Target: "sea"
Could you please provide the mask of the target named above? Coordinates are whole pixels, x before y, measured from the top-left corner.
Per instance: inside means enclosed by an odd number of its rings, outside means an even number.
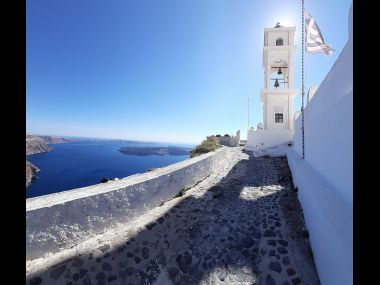
[[[26,188],[26,198],[30,198],[59,192],[100,183],[101,178],[120,179],[133,174],[139,173],[143,173],[150,169],[162,167],[188,159],[190,155],[150,155],[146,156],[128,155],[122,153],[118,150],[123,147],[159,147],[174,146],[192,149],[195,145],[185,144],[169,144],[142,142],[108,141],[93,140],[84,140],[80,141],[48,145],[54,149],[48,152],[30,155],[26,159],[32,163],[41,170],[37,175],[38,179],[33,180],[31,185]]]

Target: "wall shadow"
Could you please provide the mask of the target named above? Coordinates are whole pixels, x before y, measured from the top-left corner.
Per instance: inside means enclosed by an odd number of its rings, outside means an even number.
[[[306,238],[302,213],[293,185],[286,158],[254,157],[251,152],[243,151],[249,159],[239,161],[220,182],[210,188],[200,197],[186,196],[154,221],[147,225],[144,230],[115,248],[107,244],[100,245],[97,250],[70,259],[34,276],[28,277],[27,284],[31,285],[42,284],[100,284],[214,284],[211,280],[221,283],[232,280],[248,284],[281,284],[319,284],[318,278],[313,261],[310,247]],[[290,251],[289,238],[296,240],[307,264],[298,269]],[[281,215],[280,207],[285,214]]]

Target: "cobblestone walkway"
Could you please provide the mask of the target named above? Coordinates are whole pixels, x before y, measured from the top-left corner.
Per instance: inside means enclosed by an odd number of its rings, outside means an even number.
[[[137,234],[120,245],[103,244],[97,249],[60,264],[28,280],[27,284],[95,284],[181,284],[185,285],[198,284],[260,284],[275,285],[320,284],[316,271],[304,224],[302,211],[292,185],[291,177],[286,158],[254,157],[238,148],[234,165],[223,178],[206,181],[191,189],[170,208],[146,226]]]

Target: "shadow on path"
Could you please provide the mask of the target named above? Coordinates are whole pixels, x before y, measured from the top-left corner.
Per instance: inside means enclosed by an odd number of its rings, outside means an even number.
[[[27,284],[82,284],[86,285],[121,284],[264,284],[272,285],[277,284],[320,284],[315,267],[304,224],[302,211],[292,184],[291,175],[285,158],[253,157],[249,152],[241,151],[242,158],[220,182],[210,188],[200,197],[187,195],[168,211],[146,226],[146,229],[116,248],[108,244],[104,244],[95,250],[69,260],[45,271],[27,281]]]

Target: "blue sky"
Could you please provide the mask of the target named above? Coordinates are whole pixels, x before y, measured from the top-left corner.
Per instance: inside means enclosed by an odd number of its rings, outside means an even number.
[[[232,133],[240,128],[242,137],[246,138],[247,124],[247,101],[250,97],[251,126],[256,126],[262,119],[262,107],[259,101],[259,92],[263,85],[262,53],[264,28],[273,27],[278,20],[285,26],[296,26],[297,57],[295,61],[295,87],[300,88],[301,10],[300,1],[206,0],[135,0],[111,0],[107,1],[93,0],[26,0],[26,126],[29,133],[170,142],[199,143],[206,135]],[[348,13],[352,1],[305,0],[305,8],[314,17],[322,32],[326,43],[331,44],[337,52],[329,57],[319,54],[306,56],[306,91],[311,84],[320,84],[334,63],[348,39]],[[300,110],[301,94],[296,97],[295,109]]]

